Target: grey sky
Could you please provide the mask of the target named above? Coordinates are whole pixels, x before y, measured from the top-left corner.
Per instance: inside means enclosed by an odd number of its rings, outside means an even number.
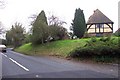
[[[27,29],[31,27],[29,25],[31,20],[27,17],[29,17],[33,14],[39,14],[43,9],[45,12],[47,17],[53,14],[58,17],[62,20],[67,22],[67,26],[66,24],[65,26],[68,30],[74,17],[75,10],[76,8],[80,8],[85,11],[84,12],[84,13],[86,21],[88,20],[89,16],[91,16],[92,15],[94,10],[98,9],[100,10],[108,17],[114,22],[114,30],[115,32],[118,28],[118,1],[120,0],[5,0],[6,4],[6,7],[4,9],[0,9],[0,20],[3,24],[5,29],[10,29],[12,24],[16,23],[14,22],[19,22],[23,24]]]

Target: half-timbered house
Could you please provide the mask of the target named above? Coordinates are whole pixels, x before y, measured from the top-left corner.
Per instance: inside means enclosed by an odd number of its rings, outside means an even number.
[[[113,32],[113,21],[112,21],[100,11],[101,10],[96,9],[93,14],[93,15],[90,16],[88,20],[86,25],[87,27],[87,33],[92,36],[98,36],[107,35],[111,35]]]

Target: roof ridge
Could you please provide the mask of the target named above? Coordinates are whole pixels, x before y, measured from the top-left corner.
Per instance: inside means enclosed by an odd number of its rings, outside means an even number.
[[[89,18],[87,22],[87,24],[94,23],[113,23],[113,21],[112,21],[104,14],[98,9],[94,10],[94,12]]]

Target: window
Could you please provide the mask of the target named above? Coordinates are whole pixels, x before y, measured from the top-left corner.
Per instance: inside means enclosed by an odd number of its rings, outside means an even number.
[[[96,24],[97,28],[103,28],[103,24]]]

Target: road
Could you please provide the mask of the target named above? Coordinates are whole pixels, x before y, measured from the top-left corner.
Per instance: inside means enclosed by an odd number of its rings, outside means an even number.
[[[49,57],[41,57],[29,56],[25,55],[12,51],[8,49],[7,52],[8,53],[0,53],[2,56],[2,77],[5,78],[117,78],[118,76],[118,65],[114,65],[100,64],[93,64],[78,62],[80,63],[67,60],[57,58]]]

